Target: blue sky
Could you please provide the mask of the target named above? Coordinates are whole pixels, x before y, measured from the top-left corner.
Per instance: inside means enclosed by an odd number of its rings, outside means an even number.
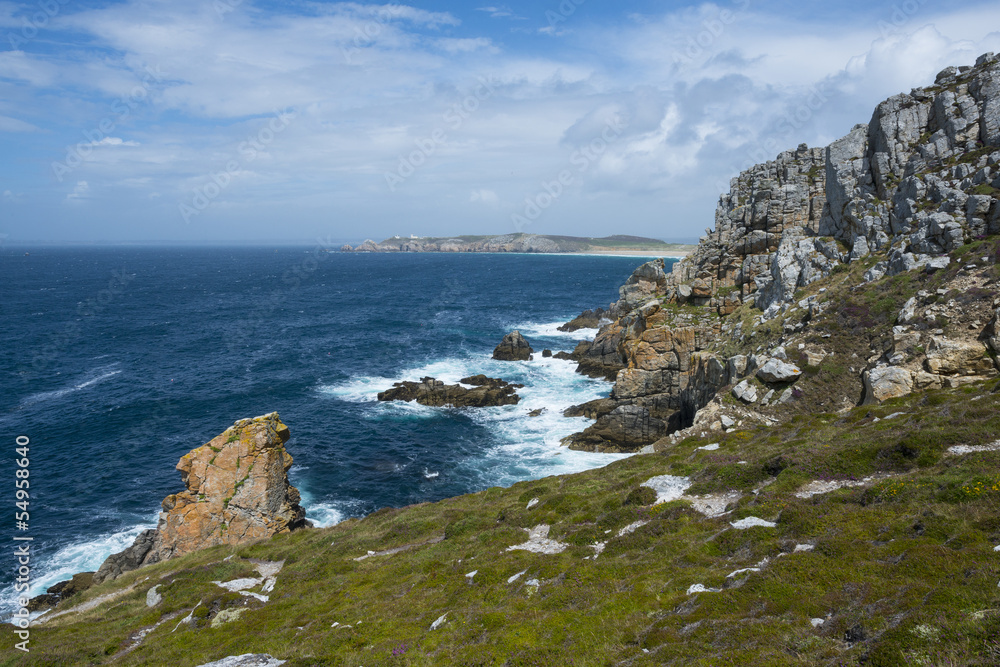
[[[716,199],[739,170],[801,143],[824,145],[869,119],[875,104],[893,94],[931,83],[936,72],[949,64],[971,64],[981,52],[1000,51],[1000,5],[987,3],[922,0],[825,3],[743,0],[710,3],[582,0],[461,4],[444,0],[387,5],[352,2],[264,2],[252,0],[136,0],[130,1],[40,0],[0,5],[0,238],[9,241],[262,241],[513,232],[586,235],[625,233],[672,239],[697,237],[712,225]]]

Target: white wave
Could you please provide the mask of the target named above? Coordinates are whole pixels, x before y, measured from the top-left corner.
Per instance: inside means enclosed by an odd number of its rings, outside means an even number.
[[[440,476],[440,472],[436,471],[432,472],[425,468],[423,474],[425,479],[435,479]]]
[[[41,567],[32,568],[30,587],[27,596],[32,597],[44,593],[46,589],[59,582],[70,579],[75,574],[83,572],[96,571],[108,556],[122,551],[132,545],[135,539],[142,531],[156,527],[155,515],[149,522],[137,525],[122,531],[106,534],[64,546],[50,556],[32,550],[33,564],[42,563]],[[7,615],[15,609],[17,594],[11,584],[0,591],[0,614]]]
[[[350,501],[315,501],[311,493],[300,489],[301,499],[300,504],[306,511],[306,519],[319,528],[330,527],[342,522],[350,515],[351,506],[357,504]]]
[[[448,358],[401,371],[397,377],[360,377],[338,384],[319,387],[318,391],[347,401],[370,404],[363,412],[368,419],[405,419],[435,416],[455,408],[435,408],[402,402],[379,403],[376,394],[401,381],[417,381],[427,375],[452,384],[462,378],[480,373],[524,385],[518,392],[522,399],[518,405],[489,408],[460,408],[464,414],[478,423],[491,434],[491,443],[480,454],[458,463],[458,472],[481,486],[508,486],[520,481],[593,469],[628,456],[624,454],[599,454],[573,451],[561,445],[561,439],[583,430],[592,422],[585,418],[569,418],[562,415],[565,408],[607,396],[611,387],[610,382],[588,378],[575,372],[576,363],[535,355],[534,360],[527,362],[497,361],[483,354],[476,357]],[[529,412],[543,410],[540,416],[530,417]],[[424,468],[424,477],[435,474]],[[559,323],[548,325],[554,330]]]
[[[532,337],[539,338],[568,339],[576,341],[591,340],[597,335],[599,329],[594,329],[586,328],[571,332],[560,331],[559,328],[574,318],[570,317],[563,321],[547,323],[537,323],[531,322],[521,323],[513,326],[513,329],[520,331],[531,343]]]
[[[46,392],[37,393],[26,398],[21,405],[29,405],[48,400],[56,399],[69,394],[82,390],[99,383],[122,372],[121,370],[110,370],[119,365],[115,364],[95,371],[96,376],[60,389]]]

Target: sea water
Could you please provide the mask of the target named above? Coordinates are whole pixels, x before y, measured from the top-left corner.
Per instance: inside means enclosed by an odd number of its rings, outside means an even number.
[[[596,331],[560,332],[556,327],[586,309],[610,304],[620,286],[644,259],[623,257],[451,254],[345,254],[313,248],[5,248],[0,253],[0,418],[8,494],[7,532],[35,538],[31,595],[77,572],[95,570],[108,555],[126,548],[141,530],[155,526],[162,498],[183,488],[175,463],[239,419],[277,411],[293,435],[287,447],[295,460],[289,479],[301,492],[308,519],[322,527],[384,507],[426,502],[524,480],[600,467],[621,457],[568,451],[559,440],[588,426],[588,419],[562,417],[564,408],[607,395],[611,384],[578,375],[572,362],[542,358],[541,350],[569,351]],[[380,403],[375,396],[399,381],[431,376],[449,383],[479,373],[524,385],[520,405],[478,409],[431,408],[407,403]],[[15,437],[30,437],[30,521],[28,531],[17,532],[14,520]],[[490,353],[506,333],[518,329],[537,352],[532,362],[494,362]],[[2,582],[3,611],[12,600],[12,575]],[[14,572],[13,557],[3,569]]]

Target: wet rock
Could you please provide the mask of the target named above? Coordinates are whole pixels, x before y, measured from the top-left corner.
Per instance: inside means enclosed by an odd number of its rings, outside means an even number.
[[[491,407],[507,405],[515,405],[521,401],[515,390],[524,386],[508,383],[502,379],[489,378],[483,375],[461,379],[462,384],[473,385],[472,389],[458,385],[447,385],[443,382],[430,377],[425,377],[419,382],[406,381],[397,383],[390,389],[377,395],[378,400],[386,402],[393,401],[416,402],[422,405],[434,407]]]
[[[31,598],[27,606],[28,610],[32,612],[45,610],[53,607],[63,600],[67,599],[78,593],[86,590],[94,584],[94,572],[77,573],[69,580],[59,582],[48,588],[44,594]]]
[[[599,418],[597,422],[582,433],[571,436],[563,440],[563,444],[574,450],[597,452],[635,452],[667,435],[667,423],[651,416],[647,408],[635,405],[620,405],[610,413]]]
[[[587,310],[569,322],[559,327],[559,331],[568,332],[574,332],[583,329],[598,329],[604,320],[610,320],[610,312],[602,308],[598,308],[593,310]]]
[[[534,351],[526,339],[521,335],[518,330],[506,335],[501,342],[495,349],[493,353],[493,359],[505,361],[527,361],[531,359]]]

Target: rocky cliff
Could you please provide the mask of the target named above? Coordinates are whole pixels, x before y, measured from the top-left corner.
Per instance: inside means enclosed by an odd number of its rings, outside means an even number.
[[[293,459],[283,446],[291,434],[275,412],[261,417],[241,420],[206,444],[184,455],[177,465],[187,489],[164,499],[157,529],[141,533],[129,549],[109,557],[94,576],[95,583],[115,578],[128,571],[216,545],[248,543],[307,526],[297,489],[289,484],[287,474]]]
[[[666,273],[662,261],[642,265],[621,289],[619,301],[610,307],[614,322],[603,327],[594,341],[576,350],[580,372],[615,379],[611,397],[590,410],[599,423],[566,441],[572,448],[626,452],[653,445],[667,433],[692,426],[696,415],[724,388],[746,382],[737,394],[744,405],[752,394],[773,410],[808,392],[814,373],[792,390],[801,373],[779,381],[757,371],[771,359],[819,365],[839,352],[857,362],[837,365],[837,372],[850,374],[854,381],[828,382],[826,402],[841,408],[955,382],[954,378],[991,377],[996,373],[995,283],[990,275],[969,275],[969,270],[996,262],[989,245],[978,247],[1000,231],[1000,60],[987,53],[972,67],[948,68],[938,75],[934,85],[891,97],[877,107],[871,120],[824,149],[801,146],[740,174],[719,201],[714,224],[694,252]],[[859,293],[865,302],[850,307],[865,310],[864,325],[853,340],[841,335],[837,312],[826,312],[831,303],[856,301]],[[960,255],[979,254],[970,268],[954,265]]]

